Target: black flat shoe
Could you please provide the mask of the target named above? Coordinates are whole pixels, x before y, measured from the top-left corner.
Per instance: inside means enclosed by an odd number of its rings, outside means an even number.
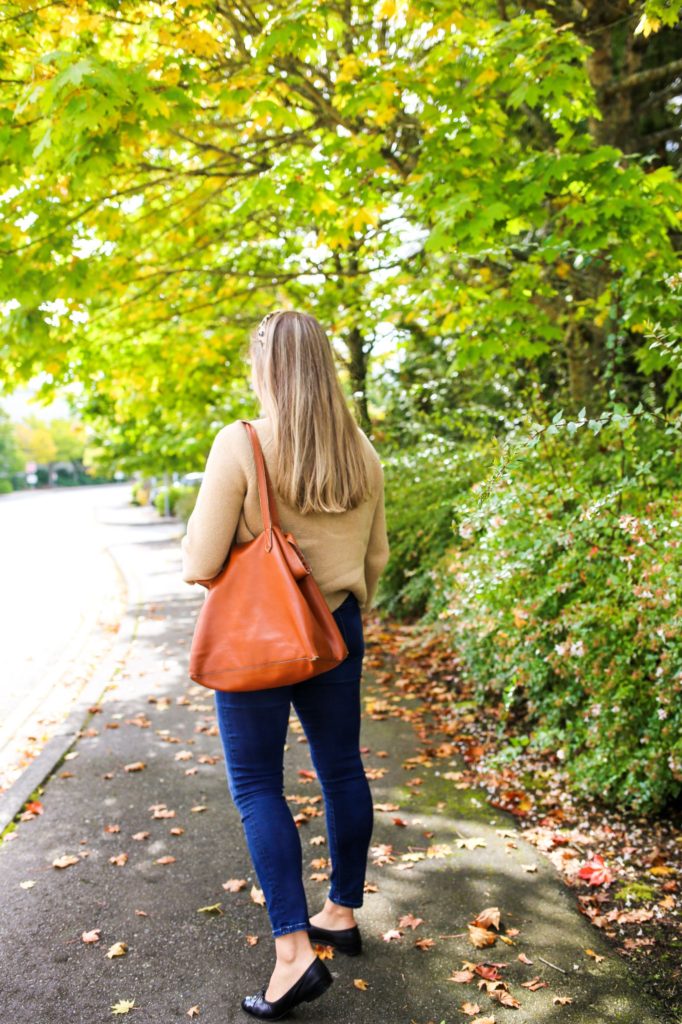
[[[278,999],[271,1002],[265,999],[265,993],[267,986],[254,995],[246,996],[242,1001],[242,1008],[250,1014],[260,1019],[269,1020],[277,1020],[283,1017],[294,1007],[304,1001],[311,1001],[323,994],[333,981],[333,977],[326,966],[320,958],[316,957],[303,974],[285,994]]]
[[[307,929],[311,942],[333,946],[341,952],[349,956],[359,955],[362,951],[362,941],[358,925],[343,929],[325,929],[309,923]]]

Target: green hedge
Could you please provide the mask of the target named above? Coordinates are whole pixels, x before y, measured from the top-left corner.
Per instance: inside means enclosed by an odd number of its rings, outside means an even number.
[[[531,743],[557,750],[579,790],[639,809],[655,810],[682,794],[682,450],[680,428],[640,408],[633,416],[618,408],[593,421],[584,416],[568,422],[558,413],[553,424],[517,447],[501,470],[479,490],[478,500],[461,502],[455,527],[457,540],[439,564],[426,618],[443,618],[481,700],[493,699],[511,714],[527,718]]]

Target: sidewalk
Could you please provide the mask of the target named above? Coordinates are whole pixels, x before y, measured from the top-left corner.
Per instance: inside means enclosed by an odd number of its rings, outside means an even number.
[[[180,580],[179,534],[131,507],[130,520],[139,524],[139,542],[116,546],[115,555],[125,576],[134,580],[136,626],[126,662],[68,754],[55,768],[40,797],[44,812],[21,822],[0,847],[2,984],[3,1018],[16,1024],[91,1024],[118,1019],[150,1024],[196,1019],[207,1024],[237,1024],[251,1019],[239,1008],[242,996],[266,984],[274,959],[266,909],[250,898],[255,879],[237,813],[230,800],[210,692],[187,677],[188,648],[203,592]],[[297,1007],[290,1019],[327,1024],[434,1024],[494,1018],[496,1023],[662,1024],[663,1020],[629,979],[625,963],[575,909],[575,901],[536,850],[519,838],[507,846],[516,821],[488,807],[484,794],[461,790],[432,768],[419,767],[420,786],[402,766],[418,746],[413,727],[404,720],[364,716],[362,731],[364,757],[377,807],[365,905],[357,913],[364,938],[364,956],[326,960],[336,982],[321,1000]],[[325,830],[319,790],[297,722],[292,714],[284,789],[299,820],[311,915],[321,906],[327,891]],[[466,925],[487,907],[500,908],[502,936],[491,947],[475,949]],[[372,675],[370,646],[363,687],[370,709],[386,698],[386,689]],[[507,992],[495,984],[495,973],[502,976],[519,1008],[503,1005]],[[467,983],[463,963],[509,965],[480,968]],[[115,1015],[111,1007],[124,1001],[135,1001],[127,1014]],[[237,893],[222,887],[230,878],[247,881]],[[548,986],[530,990],[521,984],[537,977]],[[77,862],[59,869],[52,862],[71,855]],[[99,941],[85,943],[81,935],[98,930]],[[124,955],[107,956],[119,942]]]

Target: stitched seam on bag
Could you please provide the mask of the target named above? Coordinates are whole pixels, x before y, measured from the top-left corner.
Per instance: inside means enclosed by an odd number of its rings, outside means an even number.
[[[297,662],[310,662],[315,661],[328,662],[333,662],[335,659],[309,658],[297,658],[293,659],[285,659],[280,661],[276,661],[254,664],[247,666],[230,669],[228,668],[203,672],[198,672],[195,674],[203,676],[217,675],[229,672],[237,672],[248,671],[252,669],[258,669],[265,668],[271,665],[283,664]]]

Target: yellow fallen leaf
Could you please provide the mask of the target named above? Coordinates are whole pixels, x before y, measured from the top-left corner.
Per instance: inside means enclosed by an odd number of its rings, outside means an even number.
[[[456,846],[461,849],[465,848],[469,850],[473,850],[477,848],[485,848],[487,845],[486,841],[482,838],[478,837],[469,837],[471,838],[457,839],[456,842]]]
[[[479,1004],[468,1001],[463,1003],[460,1007],[460,1011],[467,1015],[471,1016],[475,1016],[480,1012],[480,1008]]]
[[[223,914],[221,904],[222,903],[218,902],[212,905],[209,905],[198,908],[197,912],[214,913]]]
[[[585,953],[589,956],[593,958],[597,963],[601,962],[605,959],[604,956],[598,954],[591,949],[585,949]]]
[[[36,884],[34,880],[27,880],[20,883],[19,883],[21,888],[26,889],[30,889]]]
[[[106,955],[108,958],[112,958],[122,956],[126,953],[128,948],[127,943],[120,941],[113,944],[107,951]]]
[[[134,1006],[136,1000],[121,1000],[111,1006],[111,1010],[113,1014],[127,1014]]]
[[[357,977],[354,981],[354,986],[359,989],[363,991],[367,990],[368,986],[368,982],[365,980]]]

